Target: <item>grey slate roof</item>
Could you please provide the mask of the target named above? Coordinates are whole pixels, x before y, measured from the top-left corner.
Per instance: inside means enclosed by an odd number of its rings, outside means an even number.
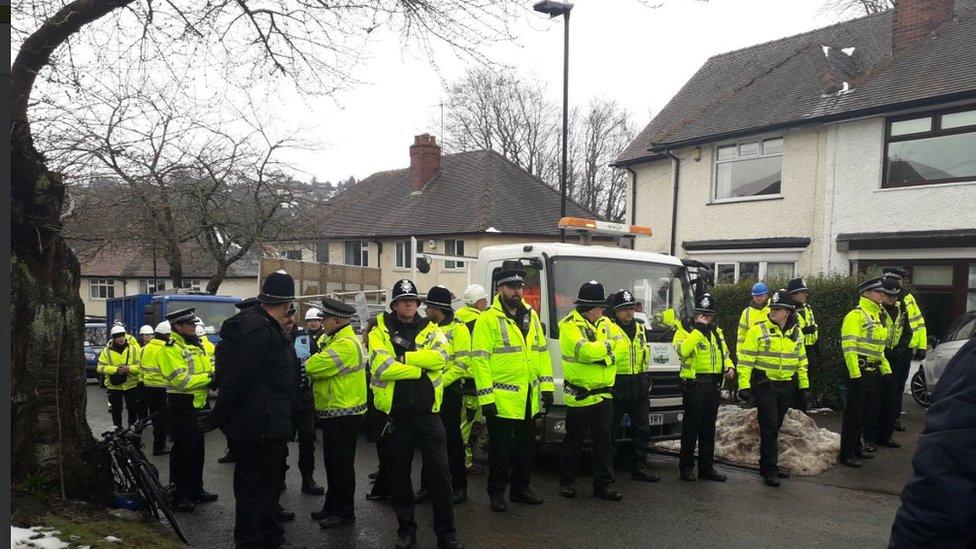
[[[388,236],[423,236],[482,233],[492,228],[504,234],[547,236],[557,236],[560,207],[559,193],[494,151],[488,150],[442,155],[439,171],[417,195],[411,192],[409,168],[375,173],[333,197],[322,210],[315,236],[319,238],[372,238]],[[567,199],[567,216],[596,218],[600,216]]]
[[[794,36],[711,57],[618,157],[614,165],[623,165],[651,158],[669,148],[817,121],[834,120],[882,111],[887,108],[921,105],[931,101],[976,98],[976,4],[976,0],[956,0],[954,19],[894,58],[891,53],[893,10],[855,19]],[[837,93],[831,84],[843,85],[844,80],[852,85],[853,92]],[[854,47],[853,55],[848,56],[840,49]],[[831,46],[825,57],[823,47]]]

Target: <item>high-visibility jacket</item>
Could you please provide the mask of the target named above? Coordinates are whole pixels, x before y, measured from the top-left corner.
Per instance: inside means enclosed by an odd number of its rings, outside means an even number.
[[[797,321],[801,331],[811,326],[815,328],[812,333],[802,333],[805,345],[810,346],[815,345],[819,337],[819,329],[815,319],[814,313],[812,309],[809,305],[797,305],[796,312]]]
[[[481,314],[483,312],[475,307],[469,306],[465,306],[458,309],[455,313],[455,318],[461,322],[467,324],[476,321]]]
[[[684,379],[694,380],[698,374],[722,374],[726,368],[735,368],[721,328],[714,326],[707,335],[690,325],[679,324],[673,339],[672,344],[680,358],[681,366],[679,376]]]
[[[580,398],[574,386],[589,390],[610,388],[614,385],[616,371],[613,347],[608,328],[609,319],[602,317],[595,324],[586,319],[578,310],[574,309],[559,324],[559,334],[564,378],[566,383],[564,388],[566,405],[570,407],[582,407],[597,404],[605,399],[613,397],[605,391]]]
[[[201,345],[206,355],[210,361],[212,370],[215,363],[215,345],[211,342],[207,336],[200,337]]]
[[[311,382],[315,408],[319,417],[329,418],[364,414],[367,409],[366,352],[362,343],[351,325],[347,324],[331,335],[324,334],[317,340],[319,351],[309,357],[305,364],[305,369]]]
[[[913,349],[926,350],[928,345],[927,336],[927,330],[924,318],[914,296],[907,292],[902,299],[905,305],[909,326],[912,331],[912,338],[909,346]]]
[[[157,360],[157,356],[159,352],[165,345],[167,341],[155,338],[147,343],[142,349],[142,353],[140,361],[140,369],[143,382],[145,386],[150,387],[165,388],[167,384],[160,371]]]
[[[480,314],[473,331],[470,365],[476,386],[479,403],[483,405],[495,403],[500,418],[517,419],[526,419],[526,401],[530,406],[530,418],[539,413],[541,391],[554,391],[552,367],[545,335],[538,314],[524,299],[521,305],[527,309],[526,317],[527,331],[524,336],[519,325],[506,314],[497,294],[490,308]]]
[[[448,348],[449,360],[445,370],[443,383],[446,387],[461,379],[469,379],[473,377],[470,366],[471,334],[466,324],[454,317],[448,324],[439,326],[448,341]]]
[[[121,353],[114,350],[111,343],[104,348],[99,357],[96,371],[104,376],[104,383],[106,388],[116,390],[128,390],[136,387],[140,381],[140,347],[136,344],[129,342]],[[118,373],[119,366],[127,365],[129,369],[126,379],[122,384],[112,384],[109,379],[110,375]]]
[[[891,374],[891,369],[884,352],[887,345],[889,336],[884,317],[888,315],[883,311],[882,306],[864,297],[860,297],[858,306],[847,314],[843,321],[841,329],[841,346],[850,378],[855,379],[861,377],[861,368],[858,360],[863,360],[868,365],[880,368],[883,374]]]
[[[679,327],[680,323],[677,312],[674,308],[668,308],[655,314],[653,320],[654,320],[653,324],[662,326],[663,328],[668,329],[672,328],[676,329]]]
[[[418,380],[425,376],[432,385],[434,393],[434,402],[430,412],[439,412],[443,390],[443,372],[449,358],[447,341],[442,331],[433,323],[427,322],[413,340],[417,350],[404,353],[404,362],[398,362],[388,325],[387,315],[392,314],[384,312],[376,317],[376,326],[369,332],[368,339],[369,363],[371,370],[370,388],[374,396],[374,406],[385,414],[392,411],[396,382],[403,380]]]
[[[741,314],[737,330],[737,349],[742,345],[750,328],[757,324],[768,320],[768,316],[770,309],[768,305],[764,306],[761,310],[750,305],[745,308]]]
[[[886,349],[893,349],[898,346],[904,334],[904,330],[907,317],[904,303],[899,300],[893,307],[895,314],[891,314],[891,308],[882,305],[882,309],[885,313],[882,319],[887,330]]]
[[[203,408],[206,403],[207,390],[212,378],[213,366],[202,345],[189,344],[182,336],[174,331],[171,335],[170,339],[156,355],[156,360],[162,376],[166,381],[167,394],[185,394],[193,396],[193,406],[198,409]]]
[[[607,325],[608,332],[613,345],[614,366],[616,371],[616,375],[626,375],[643,374],[647,369],[650,354],[650,350],[646,335],[646,329],[643,323],[634,320],[635,330],[634,339],[630,338],[621,326],[608,318]]]
[[[768,319],[750,327],[742,346],[738,349],[738,385],[740,389],[751,388],[751,375],[754,368],[762,370],[768,379],[775,381],[787,381],[795,378],[800,389],[809,388],[805,347],[801,332],[796,324],[784,331],[775,323]]]

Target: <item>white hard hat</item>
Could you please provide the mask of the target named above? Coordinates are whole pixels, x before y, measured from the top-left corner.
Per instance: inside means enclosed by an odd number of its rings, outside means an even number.
[[[322,312],[319,308],[311,307],[306,311],[304,319],[307,321],[310,320],[321,320]]]
[[[472,305],[482,299],[487,299],[489,295],[485,288],[479,284],[472,284],[467,286],[463,294],[463,299],[466,305]]]
[[[124,326],[120,324],[116,324],[111,328],[110,333],[111,337],[113,338],[118,335],[125,334],[126,330]]]
[[[140,327],[139,331],[139,335],[152,335],[154,332],[152,327],[148,325],[144,325]]]
[[[195,335],[198,337],[202,337],[206,335],[206,330],[202,323],[198,324],[196,324],[195,331]]]
[[[172,330],[171,326],[169,321],[163,321],[158,323],[154,331],[159,334],[171,334]]]

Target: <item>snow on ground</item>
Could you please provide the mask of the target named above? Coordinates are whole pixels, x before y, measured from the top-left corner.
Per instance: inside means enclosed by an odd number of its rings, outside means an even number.
[[[779,451],[778,466],[788,469],[794,474],[804,476],[816,475],[827,470],[834,464],[839,451],[840,435],[824,428],[819,428],[811,417],[797,410],[789,409],[779,433],[778,445]],[[716,426],[715,459],[758,466],[759,452],[759,434],[756,409],[733,406],[722,406],[719,410]],[[680,450],[680,441],[675,440],[656,443],[660,448],[676,452]]]
[[[28,528],[22,528],[11,526],[11,547],[14,549],[61,549],[69,547],[69,544],[60,540],[57,536],[60,532],[45,527],[39,526]]]

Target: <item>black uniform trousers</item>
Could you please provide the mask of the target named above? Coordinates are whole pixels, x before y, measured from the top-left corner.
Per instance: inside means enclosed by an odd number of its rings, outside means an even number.
[[[808,372],[812,372],[818,367],[819,359],[819,347],[815,345],[806,345],[805,350],[808,364],[807,365]],[[809,405],[804,395],[804,391],[799,389],[798,384],[795,388],[793,403],[791,407],[806,413]]]
[[[287,441],[272,441],[258,442],[247,440],[235,439],[232,444],[236,455],[233,483],[235,499],[235,519],[234,534],[235,548],[276,548],[282,543],[284,531],[277,516],[281,484],[284,480],[284,471],[280,465],[287,455]]]
[[[882,376],[879,369],[875,368],[869,371],[862,367],[862,376],[865,380],[862,419],[862,436],[865,444],[875,444],[878,438],[882,399],[882,384],[890,381],[891,376]]]
[[[362,415],[318,419],[322,431],[323,445],[323,458],[327,481],[327,489],[322,510],[343,518],[351,518],[355,516],[354,498],[356,485],[355,478],[355,460],[358,430]]]
[[[143,396],[151,418],[153,429],[153,450],[158,452],[165,448],[166,440],[168,433],[169,422],[166,391],[165,387],[156,387],[144,386]]]
[[[697,443],[698,453],[698,472],[711,471],[714,467],[714,444],[717,413],[720,401],[721,374],[698,374],[695,380],[685,381],[682,394],[684,412],[680,442],[679,469],[683,472],[691,472],[695,465],[695,449]]]
[[[147,396],[147,388],[141,381],[135,389],[137,397],[137,407],[136,407],[138,419],[147,419],[150,417],[150,413]]]
[[[134,424],[139,417],[139,401],[138,388],[134,387],[128,390],[114,389],[107,389],[109,406],[113,424],[121,429],[122,425],[123,401],[127,414],[127,424],[130,426]]]
[[[845,381],[846,393],[846,403],[844,411],[841,436],[840,454],[841,458],[860,455],[863,451],[862,440],[864,421],[868,406],[869,394],[877,395],[878,375],[877,369],[868,370],[861,366],[861,378],[853,379],[849,378]],[[871,397],[875,402],[877,406],[877,397]]]
[[[311,390],[302,388],[303,392],[308,391],[308,400],[303,394],[301,406],[296,416],[298,447],[298,468],[303,478],[312,476],[315,468],[316,419],[316,413],[311,395]]]
[[[560,486],[573,486],[587,432],[591,433],[593,456],[593,483],[594,491],[602,490],[614,482],[612,455],[611,424],[613,416],[613,400],[605,398],[596,404],[580,407],[567,407],[566,431],[559,470]]]
[[[451,477],[451,484],[454,489],[467,489],[467,474],[465,460],[465,445],[461,430],[462,411],[464,407],[463,400],[463,394],[464,380],[459,380],[444,388],[442,402],[440,410],[440,415],[445,431],[446,439],[447,455]]]
[[[167,400],[174,442],[170,455],[170,481],[175,487],[176,494],[186,496],[204,489],[202,477],[205,453],[204,435],[197,425],[199,410],[193,407],[193,396],[184,394],[169,394]]]
[[[529,487],[534,445],[534,423],[530,411],[526,411],[526,419],[514,419],[491,416],[486,417],[486,425],[489,436],[489,466],[487,482],[487,489],[489,496],[502,496],[510,483],[512,493],[522,493]]]
[[[796,380],[778,381],[767,380],[760,381],[754,385],[754,391],[760,435],[760,474],[765,477],[778,475],[778,433],[787,412],[795,396]]]
[[[615,429],[620,425],[623,414],[629,415],[631,426],[631,438],[635,464],[643,465],[649,452],[651,435],[649,423],[649,417],[650,403],[648,393],[650,389],[650,379],[645,373],[628,375],[616,375],[613,393],[613,415],[611,427]]]
[[[393,418],[390,440],[392,491],[391,503],[398,520],[398,534],[414,534],[418,528],[414,517],[415,503],[413,487],[411,480],[412,464],[415,450],[419,450],[423,461],[422,472],[427,477],[425,484],[430,492],[434,518],[434,530],[439,540],[455,532],[453,497],[450,483],[444,427],[437,414],[427,413],[399,415]]]
[[[907,380],[911,362],[911,351],[907,346],[886,350],[885,353],[892,370],[892,375],[882,376],[881,385],[881,399],[877,441],[887,441],[893,437],[895,423],[900,417],[904,387]]]

